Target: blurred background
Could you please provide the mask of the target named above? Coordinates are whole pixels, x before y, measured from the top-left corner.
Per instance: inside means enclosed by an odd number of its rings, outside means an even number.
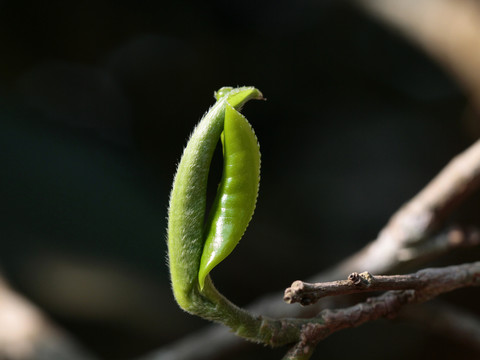
[[[399,34],[345,1],[196,2],[192,1],[16,1],[0,0],[0,267],[13,288],[39,307],[83,346],[101,359],[132,359],[157,349],[205,326],[207,322],[182,312],[173,301],[167,272],[165,234],[169,189],[184,145],[195,124],[214,102],[213,92],[223,86],[252,85],[258,87],[269,101],[248,103],[244,110],[260,141],[262,156],[262,177],[256,213],[246,235],[228,260],[215,269],[212,276],[219,290],[242,307],[265,293],[282,290],[294,281],[327,269],[374,238],[393,212],[417,192],[455,155],[479,137],[478,119],[465,94],[452,77],[422,51]],[[435,346],[436,358],[472,359],[474,352],[411,325],[381,321],[334,335],[321,344],[322,357],[342,359],[357,353],[360,345],[369,359],[398,358],[423,359]],[[279,359],[283,352],[252,345],[228,359]],[[478,223],[478,195],[457,213],[457,222]],[[474,309],[474,290],[462,290],[450,300]],[[221,160],[217,155],[212,173],[212,192],[221,173]],[[458,253],[463,261],[478,259],[478,250]],[[376,338],[375,344],[364,345],[368,338]],[[457,262],[452,256],[443,262]]]

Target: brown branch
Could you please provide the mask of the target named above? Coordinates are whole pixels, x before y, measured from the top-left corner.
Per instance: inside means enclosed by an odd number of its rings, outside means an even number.
[[[342,309],[334,310],[324,309],[318,316],[316,323],[312,323],[303,330],[304,341],[315,344],[332,334],[338,331],[349,328],[357,327],[363,324],[384,317],[393,319],[403,306],[412,303],[419,301],[414,290],[404,290],[402,291],[389,291],[380,296],[370,298],[365,301],[354,306]]]
[[[313,283],[309,283],[298,280],[292,283],[291,287],[287,288],[284,295],[284,301],[290,304],[299,303],[304,306],[316,303],[319,299],[330,296],[346,295],[356,293],[393,290],[416,289],[426,286],[422,280],[414,274],[409,275],[373,276],[368,272],[358,273],[354,272],[348,276],[348,280],[342,280],[329,282]]]
[[[470,264],[432,269],[426,269],[416,274],[422,279],[423,286],[415,290],[391,290],[378,297],[369,298],[364,302],[348,308],[336,310],[324,310],[311,322],[302,329],[302,339],[303,343],[313,346],[330,335],[340,330],[355,327],[382,317],[391,318],[395,317],[406,304],[422,303],[436,297],[441,294],[463,287],[474,286],[480,286],[480,262]]]
[[[296,281],[288,288],[285,291],[284,301],[291,304],[297,302],[303,305],[309,305],[315,303],[320,299],[328,296],[347,295],[347,294],[393,290],[405,290],[410,289],[415,290],[436,287],[440,284],[443,286],[454,286],[458,283],[463,283],[463,279],[466,275],[474,282],[480,280],[480,262],[471,264],[467,264],[442,268],[436,268],[424,269],[412,274],[387,276],[381,275],[373,276],[367,272],[350,274],[347,280],[318,283],[306,283],[302,281]]]

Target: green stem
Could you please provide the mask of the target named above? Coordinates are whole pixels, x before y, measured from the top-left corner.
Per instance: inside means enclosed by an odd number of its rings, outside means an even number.
[[[207,276],[204,287],[202,291],[198,289],[192,293],[192,298],[196,298],[195,302],[198,306],[192,312],[204,318],[212,321],[219,322],[227,326],[237,335],[254,342],[261,343],[274,347],[281,346],[298,341],[300,335],[302,320],[288,319],[273,319],[268,317],[255,315],[244,309],[239,308],[222,295],[214,286],[209,275]]]

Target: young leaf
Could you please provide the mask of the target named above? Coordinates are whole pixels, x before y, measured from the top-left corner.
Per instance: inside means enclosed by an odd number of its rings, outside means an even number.
[[[198,276],[201,290],[204,285],[205,278],[212,269],[229,255],[242,237],[254,212],[259,187],[260,167],[260,154],[258,142],[250,124],[242,115],[227,103],[225,114],[224,128],[222,139],[224,162],[222,177],[206,228],[206,238]]]
[[[258,90],[252,87],[234,88],[222,88],[216,94],[217,102],[202,119],[195,129],[187,144],[177,169],[170,198],[168,226],[168,242],[169,262],[173,292],[178,303],[184,310],[194,312],[203,306],[197,292],[199,281],[199,271],[205,240],[204,232],[207,181],[210,164],[216,145],[224,128],[226,108],[230,108],[229,112],[239,110],[249,99],[261,99],[262,95]],[[253,196],[253,190],[248,193]],[[202,278],[205,279],[207,271]],[[256,177],[258,183],[258,173]]]

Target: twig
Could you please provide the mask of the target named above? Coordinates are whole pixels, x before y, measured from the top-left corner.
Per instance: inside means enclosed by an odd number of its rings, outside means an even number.
[[[410,275],[373,276],[368,272],[358,273],[354,272],[348,276],[348,280],[342,280],[330,282],[314,283],[309,283],[298,280],[292,283],[291,287],[285,289],[284,301],[290,304],[299,303],[304,306],[310,305],[316,303],[319,299],[330,296],[345,295],[356,293],[379,291],[413,289],[421,288],[425,285],[422,280],[414,274]]]
[[[364,302],[348,308],[336,310],[323,310],[314,321],[309,322],[302,330],[302,342],[310,345],[314,345],[328,336],[340,330],[348,328],[356,327],[367,322],[375,320],[382,317],[392,318],[396,316],[403,307],[408,304],[422,303],[436,297],[441,294],[463,287],[472,286],[480,286],[480,262],[474,263],[435,269],[426,269],[419,276],[423,278],[423,282],[424,286],[416,290],[411,289],[407,290],[391,290],[378,297],[369,298]],[[427,277],[430,281],[426,282]]]
[[[316,302],[323,297],[368,292],[394,290],[404,290],[408,289],[417,290],[423,289],[429,287],[437,287],[439,283],[447,286],[451,283],[455,284],[465,276],[471,277],[471,282],[480,281],[480,262],[471,264],[467,264],[442,268],[436,268],[424,269],[412,274],[387,276],[381,275],[373,276],[368,272],[350,274],[347,280],[311,284],[300,281],[296,281],[288,288],[285,291],[284,301],[291,304],[297,302],[303,305],[309,305]]]
[[[351,307],[335,310],[324,309],[318,316],[318,321],[313,322],[303,330],[304,341],[314,345],[337,331],[349,328],[357,327],[363,324],[383,317],[390,318],[394,318],[403,306],[412,303],[420,301],[424,297],[418,297],[415,290],[405,290],[401,291],[389,291],[382,295],[377,297],[369,298],[364,302]]]

